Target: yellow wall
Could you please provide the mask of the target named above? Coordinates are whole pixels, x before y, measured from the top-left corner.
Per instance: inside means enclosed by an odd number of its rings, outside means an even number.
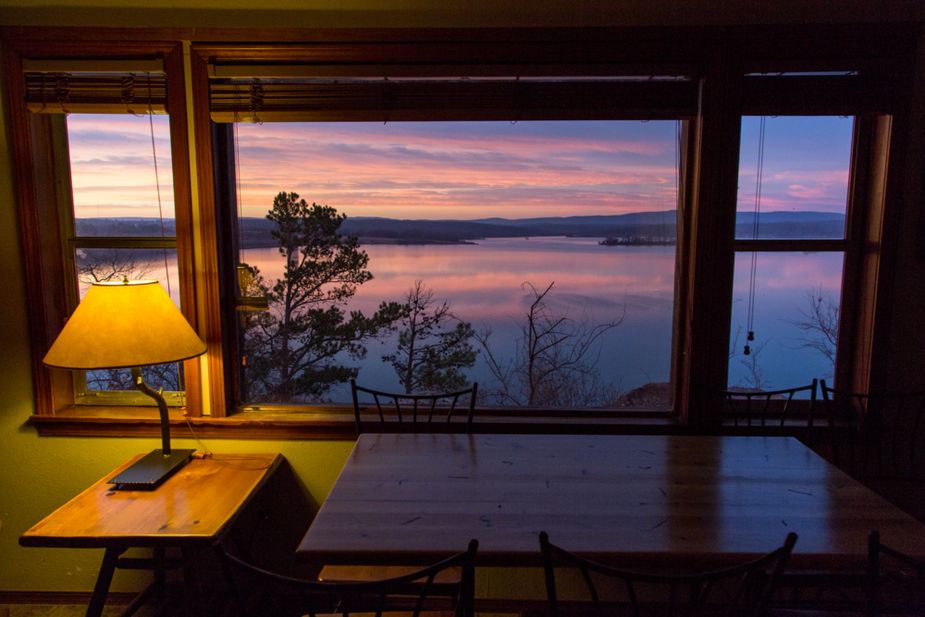
[[[255,0],[147,0],[142,7],[130,0],[0,0],[0,25],[177,26],[400,27],[445,26],[536,26],[650,24],[731,24],[748,22],[859,21],[906,19],[923,15],[921,0],[844,0],[838,4],[819,0],[745,0],[741,2],[658,0],[505,0],[415,0],[400,2],[384,0],[262,0],[260,10],[251,10]],[[151,449],[153,439],[39,438],[26,423],[33,409],[28,357],[27,318],[13,197],[5,108],[0,126],[0,282],[4,301],[0,303],[0,554],[0,591],[21,590],[85,591],[92,588],[102,551],[20,548],[18,535],[67,499],[131,455]],[[898,304],[889,335],[897,344],[897,375],[925,381],[920,362],[912,361],[925,346],[925,330],[918,323],[925,309],[925,250],[918,252],[925,233],[918,197],[922,192],[922,118],[914,126],[912,157],[906,161],[908,214],[904,222],[920,233],[907,235],[902,242],[903,267],[894,274],[907,304]],[[208,440],[211,450],[222,452],[275,451],[284,453],[316,503],[324,499],[349,451],[352,442]],[[116,590],[136,589],[139,580],[119,573],[113,585]],[[924,100],[922,79],[918,80],[917,99]],[[177,447],[196,447],[178,440]]]

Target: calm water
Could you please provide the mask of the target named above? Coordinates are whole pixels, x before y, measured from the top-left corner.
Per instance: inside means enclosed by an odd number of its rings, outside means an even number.
[[[458,318],[470,322],[478,331],[490,327],[493,353],[511,359],[523,318],[533,298],[525,282],[541,289],[555,283],[547,299],[550,316],[564,315],[573,320],[594,323],[623,319],[620,325],[603,336],[596,360],[602,379],[625,392],[651,382],[668,382],[670,371],[675,260],[675,247],[601,247],[596,238],[493,238],[463,245],[364,245],[374,279],[360,287],[348,307],[370,312],[383,300],[401,301],[417,279],[435,291],[435,299],[447,301]],[[808,305],[806,295],[813,287],[831,295],[840,287],[842,256],[833,254],[759,254],[753,315],[756,355],[743,357],[751,254],[737,258],[733,311],[733,339],[739,342],[731,351],[729,384],[752,385],[757,377],[763,387],[783,387],[830,375],[833,368],[820,353],[802,348],[805,336],[794,324]],[[380,358],[394,349],[394,337],[370,343],[357,380],[369,386],[392,390],[399,386],[392,368]],[[265,278],[271,281],[282,275],[282,260],[276,248],[243,250],[241,260],[258,267]],[[492,378],[481,356],[468,375],[490,390]],[[348,387],[330,391],[331,401],[349,401]],[[746,365],[757,356],[757,371]]]

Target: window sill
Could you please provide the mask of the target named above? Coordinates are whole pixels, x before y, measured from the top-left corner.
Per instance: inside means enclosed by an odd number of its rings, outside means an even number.
[[[184,418],[180,412],[170,412],[171,436],[177,438],[200,438],[288,440],[319,439],[353,440],[356,434],[353,412],[345,408],[308,411],[244,411],[225,418],[196,417]],[[688,432],[687,428],[666,412],[610,413],[603,417],[583,412],[567,416],[520,412],[511,414],[479,416],[474,423],[474,433],[585,433],[604,434],[677,433]],[[155,409],[102,407],[74,407],[60,412],[54,416],[32,415],[29,422],[41,436],[86,437],[160,437],[160,424]],[[439,428],[463,432],[466,425],[454,423]]]

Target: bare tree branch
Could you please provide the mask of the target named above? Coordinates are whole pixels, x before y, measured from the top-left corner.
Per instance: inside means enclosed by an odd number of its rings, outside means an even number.
[[[597,365],[602,337],[609,331],[621,324],[625,314],[616,319],[593,325],[585,319],[573,320],[567,315],[550,315],[547,299],[554,286],[554,281],[541,291],[528,281],[522,286],[533,296],[516,340],[513,357],[506,360],[498,357],[491,347],[491,329],[485,329],[475,334],[476,339],[482,347],[488,368],[499,385],[491,394],[502,404],[525,406],[555,406],[560,407],[601,406],[613,401],[617,396],[616,388],[611,384],[602,383]]]

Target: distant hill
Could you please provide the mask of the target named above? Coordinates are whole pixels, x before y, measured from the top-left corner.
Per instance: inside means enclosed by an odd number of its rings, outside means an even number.
[[[519,219],[491,218],[467,220],[394,219],[382,217],[348,217],[341,226],[342,233],[360,238],[361,243],[427,244],[472,242],[483,238],[514,237],[562,236],[601,238],[634,238],[644,243],[646,238],[662,243],[676,237],[676,210],[611,215],[548,217]],[[783,238],[842,238],[844,233],[844,215],[830,213],[777,211],[762,213],[759,220],[758,237],[762,239]],[[96,218],[77,220],[77,234],[91,236],[161,236],[159,219],[131,218]],[[272,247],[277,245],[270,234],[276,224],[263,217],[242,217],[237,223],[242,248]],[[738,212],[736,219],[736,238],[749,238],[753,236],[753,212]],[[165,220],[165,233],[172,236],[175,232],[174,220]]]
[[[172,236],[176,235],[175,219],[163,219],[163,235],[161,225],[161,218],[132,217],[118,218],[81,218],[76,220],[76,231],[79,236],[116,236],[139,237],[144,236],[149,237]]]

